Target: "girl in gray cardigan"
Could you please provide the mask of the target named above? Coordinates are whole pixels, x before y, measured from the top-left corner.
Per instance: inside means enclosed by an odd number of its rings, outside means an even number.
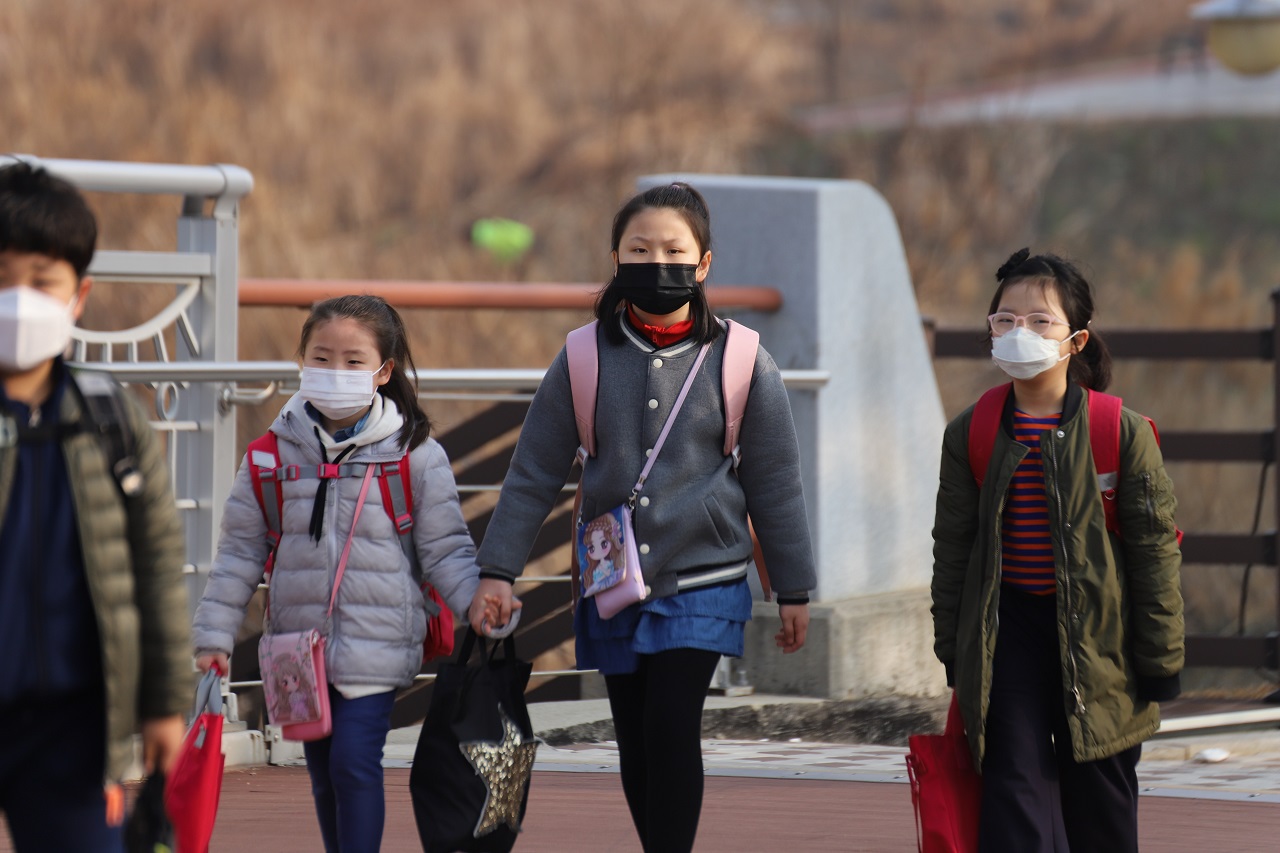
[[[703,287],[711,263],[709,214],[704,198],[690,186],[682,183],[654,188],[631,199],[615,216],[611,241],[615,274],[596,302],[599,378],[595,416],[596,454],[584,464],[580,525],[626,502],[703,344],[710,346],[633,510],[635,534],[649,596],[607,620],[600,617],[593,597],[576,602],[577,667],[599,669],[605,677],[619,746],[623,788],[644,849],[672,853],[692,849],[702,800],[701,713],[709,683],[721,655],[740,656],[752,604],[747,582],[753,551],[747,513],[758,532],[772,588],[778,591],[782,627],[775,640],[785,653],[802,647],[808,623],[808,595],[816,581],[801,484],[798,449],[788,401],[777,366],[762,348],[758,350],[741,432],[741,464],[724,454],[725,420],[721,375],[725,338],[721,324],[711,313]],[[562,350],[548,371],[532,403],[479,556],[482,577],[511,581],[522,572],[535,538],[569,474],[579,444],[566,353]],[[490,622],[506,623],[504,595],[489,600]]]
[[[396,688],[409,686],[420,667],[428,616],[419,584],[377,487],[370,489],[353,531],[352,522],[362,481],[354,476],[331,479],[298,479],[282,482],[281,534],[270,585],[271,625],[274,632],[296,632],[324,626],[337,564],[350,532],[351,548],[326,638],[326,665],[333,726],[331,736],[304,745],[321,832],[328,853],[379,850],[386,810],[381,760]],[[509,584],[479,580],[473,544],[460,507],[454,478],[443,448],[428,436],[430,427],[405,368],[413,366],[401,317],[383,299],[370,296],[343,296],[316,304],[303,327],[300,347],[303,369],[300,392],[288,401],[271,428],[277,439],[280,466],[315,467],[337,463],[394,463],[409,451],[414,547],[425,576],[455,612],[482,614],[485,588],[509,591]],[[224,672],[248,603],[262,577],[270,547],[247,460],[241,466],[223,513],[221,534],[206,589],[197,608],[193,636],[200,670],[217,665]]]

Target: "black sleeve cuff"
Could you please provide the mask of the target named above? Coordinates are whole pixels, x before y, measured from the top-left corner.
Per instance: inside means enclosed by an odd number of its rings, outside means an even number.
[[[1178,697],[1181,693],[1180,674],[1165,677],[1137,676],[1137,690],[1138,698],[1144,701],[1151,702],[1169,701]]]
[[[949,662],[944,663],[946,682],[948,688],[954,689],[955,685],[955,677],[953,663]]]
[[[514,584],[514,578],[502,572],[495,570],[482,569],[477,576],[481,579],[491,579],[505,581],[510,584]]]
[[[780,595],[776,596],[776,601],[780,606],[785,605],[806,605],[810,603],[808,595],[796,595]]]

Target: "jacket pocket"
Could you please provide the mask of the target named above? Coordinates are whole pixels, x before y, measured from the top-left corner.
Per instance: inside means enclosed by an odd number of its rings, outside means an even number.
[[[1125,515],[1128,525],[1121,531],[1127,540],[1142,540],[1155,539],[1172,533],[1175,529],[1174,510],[1176,506],[1171,479],[1162,468],[1135,475],[1123,484],[1121,497],[1127,508]]]
[[[734,526],[729,520],[721,505],[714,495],[709,495],[704,502],[704,508],[723,547],[732,547],[738,543],[738,537],[735,532]]]

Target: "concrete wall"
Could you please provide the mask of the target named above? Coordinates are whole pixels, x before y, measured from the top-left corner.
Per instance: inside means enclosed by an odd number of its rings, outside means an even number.
[[[904,690],[896,671],[905,667],[928,674],[909,692],[935,693],[940,687],[931,652],[931,628],[914,619],[880,621],[882,596],[890,595],[900,610],[927,608],[938,459],[944,416],[898,229],[890,207],[874,189],[862,182],[711,175],[650,175],[639,180],[639,188],[685,179],[706,196],[712,213],[713,257],[710,283],[773,286],[783,292],[783,308],[776,314],[742,312],[733,316],[761,332],[763,345],[783,369],[828,370],[831,381],[820,391],[793,391],[790,395],[801,447],[804,483],[818,565],[818,586],[814,598],[815,635],[808,648],[785,662],[752,660],[770,652],[777,611],[764,607],[750,629],[748,663],[755,688],[843,697]],[[876,668],[858,638],[870,639],[847,620],[877,624],[877,646],[898,649],[893,665]]]

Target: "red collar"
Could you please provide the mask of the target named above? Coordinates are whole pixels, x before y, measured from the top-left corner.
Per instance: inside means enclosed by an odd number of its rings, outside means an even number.
[[[659,326],[649,325],[639,318],[632,307],[628,305],[628,319],[633,327],[651,341],[657,348],[664,348],[678,342],[688,336],[693,328],[693,318],[667,326]]]

